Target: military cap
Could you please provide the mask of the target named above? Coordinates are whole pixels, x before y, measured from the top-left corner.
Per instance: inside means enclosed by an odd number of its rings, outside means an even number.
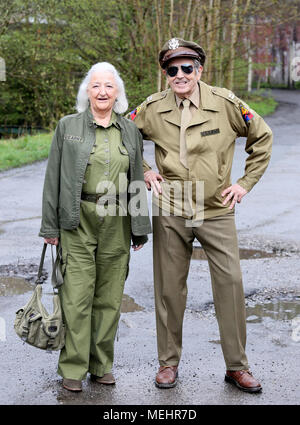
[[[159,54],[159,62],[161,67],[165,68],[167,64],[171,59],[181,57],[185,57],[193,59],[198,59],[201,65],[203,66],[205,61],[206,54],[202,47],[196,43],[191,41],[187,41],[179,38],[172,38],[164,44]]]

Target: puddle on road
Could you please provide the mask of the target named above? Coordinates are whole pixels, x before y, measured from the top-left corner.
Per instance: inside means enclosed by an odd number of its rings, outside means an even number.
[[[8,276],[0,276],[0,296],[10,296],[22,294],[26,292],[30,291],[33,289],[33,285],[29,282],[24,279],[25,278],[18,277],[12,276],[14,277]]]
[[[17,295],[25,293],[34,289],[34,285],[29,282],[25,279],[20,277],[12,276],[0,276],[0,296],[10,296]],[[126,313],[139,311],[143,311],[145,309],[136,303],[134,299],[126,294],[123,294],[121,308],[121,313]]]
[[[252,306],[246,306],[246,323],[262,323],[267,317],[275,321],[290,321],[295,318],[300,316],[300,296],[292,296],[294,297],[281,298],[273,299],[269,301],[265,301],[264,303],[260,302]],[[209,340],[210,343],[217,344],[221,344],[220,338],[215,340]],[[274,339],[273,342],[278,343]],[[274,330],[276,325],[274,323]]]
[[[250,259],[269,258],[278,256],[278,254],[273,252],[267,252],[259,250],[253,249],[248,249],[240,248],[239,250],[240,258],[241,260],[246,259]],[[197,246],[193,248],[192,259],[197,260],[207,260],[207,257],[202,247]]]
[[[145,309],[139,305],[135,303],[134,299],[126,294],[123,294],[121,308],[121,313],[126,313],[139,311],[143,311]]]
[[[300,297],[298,296],[293,298],[279,299],[274,299],[269,302],[261,303],[254,306],[247,306],[246,310],[247,322],[250,323],[260,323],[267,317],[279,321],[287,320],[291,320],[300,315]]]

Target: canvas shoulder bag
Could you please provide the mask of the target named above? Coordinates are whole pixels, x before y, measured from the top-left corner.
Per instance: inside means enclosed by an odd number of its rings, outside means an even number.
[[[14,324],[14,328],[18,336],[25,342],[35,347],[49,351],[49,352],[63,348],[65,341],[65,327],[63,323],[62,312],[60,300],[58,293],[58,288],[63,282],[63,278],[60,269],[60,251],[57,247],[57,253],[55,261],[53,254],[53,247],[51,244],[52,264],[52,272],[51,281],[53,288],[53,313],[49,314],[42,303],[42,272],[47,246],[46,242],[43,247],[36,284],[33,294],[27,304],[16,312],[16,316]]]

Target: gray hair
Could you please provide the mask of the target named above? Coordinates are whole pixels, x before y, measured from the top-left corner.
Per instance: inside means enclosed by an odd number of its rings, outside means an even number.
[[[196,74],[198,74],[200,66],[201,65],[199,60],[197,59],[193,59],[194,65],[195,66]]]
[[[119,75],[115,67],[111,64],[107,62],[100,62],[93,65],[87,73],[85,77],[82,81],[77,94],[76,110],[79,112],[84,112],[88,108],[89,104],[89,100],[87,92],[87,88],[90,81],[91,77],[94,72],[110,72],[114,77],[116,81],[118,89],[118,95],[114,105],[113,110],[117,113],[121,114],[127,111],[128,107],[128,102],[126,96],[124,85],[123,81]]]

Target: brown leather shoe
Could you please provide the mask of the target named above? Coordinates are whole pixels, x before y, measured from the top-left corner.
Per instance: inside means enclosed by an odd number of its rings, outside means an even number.
[[[70,391],[74,392],[78,392],[82,391],[82,382],[79,380],[70,379],[64,378],[62,384],[63,388],[64,388]]]
[[[117,382],[112,374],[113,373],[107,373],[100,377],[99,377],[95,375],[91,374],[91,380],[100,384],[109,385],[113,385]]]
[[[171,388],[175,387],[177,383],[178,373],[178,367],[176,366],[161,366],[156,376],[155,383],[155,385],[159,388],[165,388],[163,389]]]
[[[246,392],[250,392],[252,393],[261,391],[262,389],[261,385],[258,380],[255,379],[252,374],[249,370],[242,370],[238,371],[226,371],[225,377],[225,381],[228,382],[232,383],[238,387],[240,389]]]

